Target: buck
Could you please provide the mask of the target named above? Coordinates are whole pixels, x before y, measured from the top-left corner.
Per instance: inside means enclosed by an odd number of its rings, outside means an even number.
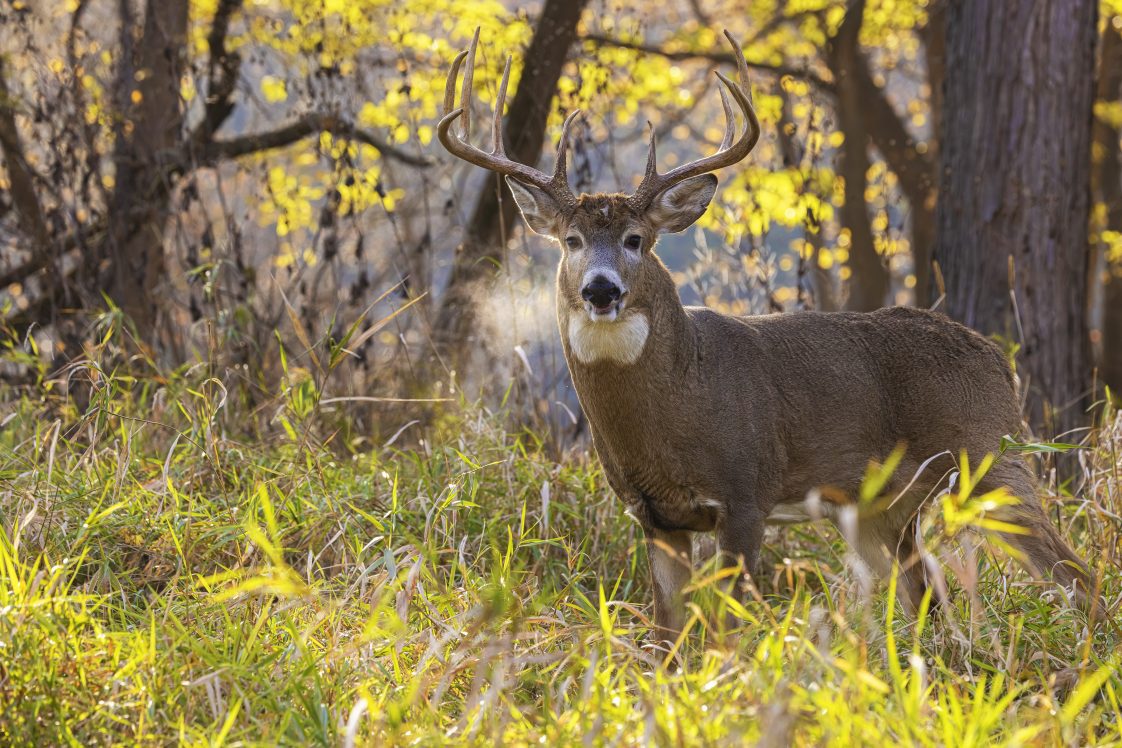
[[[509,57],[496,97],[490,154],[469,144],[471,92],[478,32],[469,49],[456,56],[449,73],[438,135],[445,148],[460,159],[504,175],[528,227],[562,245],[556,285],[556,313],[566,360],[608,483],[641,526],[648,542],[657,635],[668,641],[678,636],[685,620],[682,591],[691,574],[691,533],[715,532],[723,562],[752,572],[758,563],[766,523],[805,521],[819,514],[841,525],[847,515],[858,519],[846,535],[857,555],[877,574],[886,576],[897,562],[902,603],[915,609],[925,592],[923,565],[917,563],[916,532],[919,509],[964,453],[975,458],[998,453],[1002,437],[1020,430],[1020,414],[1014,377],[999,347],[971,330],[934,312],[893,307],[868,313],[808,312],[750,317],[727,316],[705,307],[683,307],[671,275],[653,250],[660,234],[684,231],[705,212],[718,184],[712,172],[745,159],[761,136],[751,99],[746,62],[737,42],[726,32],[737,59],[739,83],[717,71],[727,128],[717,153],[660,174],[652,130],[644,178],[633,194],[572,194],[566,176],[567,136],[577,111],[565,118],[552,175],[509,159],[504,152],[501,118],[510,71]],[[1033,474],[1020,456],[1006,453],[982,477],[977,492],[1005,487],[1018,502],[994,511],[1009,527],[1004,539],[1019,550],[1030,573],[1087,592],[1088,571],[1048,520],[1038,499]],[[869,460],[885,460],[901,444],[905,454],[883,494],[891,499],[876,512],[852,510]],[[459,69],[467,58],[459,108],[453,109]],[[745,122],[739,137],[730,96]]]

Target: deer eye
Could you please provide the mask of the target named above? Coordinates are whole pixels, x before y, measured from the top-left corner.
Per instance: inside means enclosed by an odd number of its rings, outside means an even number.
[[[627,236],[624,243],[626,248],[633,250],[639,250],[642,245],[642,237],[636,234],[632,234]]]
[[[568,236],[565,240],[567,247],[571,249],[579,249],[581,246],[581,239],[576,236]]]

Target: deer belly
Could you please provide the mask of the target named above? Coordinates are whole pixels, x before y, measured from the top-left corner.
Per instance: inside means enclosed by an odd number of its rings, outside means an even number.
[[[720,516],[721,505],[715,501],[701,496],[680,494],[671,498],[661,498],[644,492],[640,505],[629,508],[631,513],[644,526],[648,525],[666,532],[681,531],[708,532],[714,529]]]

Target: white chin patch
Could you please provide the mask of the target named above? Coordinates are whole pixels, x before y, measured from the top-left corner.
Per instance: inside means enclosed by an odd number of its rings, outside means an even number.
[[[596,314],[594,320],[589,313],[573,313],[569,318],[568,334],[571,351],[578,361],[585,364],[608,361],[623,365],[633,365],[642,354],[649,332],[649,322],[645,314],[637,311],[629,311],[617,319],[614,308],[609,314]]]
[[[613,322],[619,317],[618,304],[613,304],[607,311],[601,312],[592,309],[588,309],[589,320],[594,323],[605,322]]]

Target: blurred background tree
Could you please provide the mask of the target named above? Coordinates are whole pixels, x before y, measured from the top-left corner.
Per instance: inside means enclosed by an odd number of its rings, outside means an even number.
[[[994,2],[949,2],[946,17],[946,76],[940,156],[941,178],[934,257],[946,275],[946,312],[971,327],[1016,342],[1023,384],[1030,395],[1030,419],[1053,433],[1081,426],[1091,390],[1087,303],[1091,112],[1094,92],[1097,0],[1013,6]]]
[[[309,349],[358,330],[331,380],[330,393],[388,397],[490,393],[549,426],[561,443],[583,433],[552,323],[553,250],[525,233],[499,180],[449,159],[433,138],[449,61],[481,27],[477,104],[485,116],[506,54],[514,55],[507,151],[530,163],[544,159],[566,113],[579,106],[586,114],[574,136],[572,177],[578,190],[628,190],[641,175],[647,120],[659,134],[666,166],[714,146],[721,133],[711,70],[732,64],[718,37],[726,26],[746,47],[765,136],[749,163],[723,175],[720,196],[697,230],[667,239],[661,249],[687,300],[738,313],[932,304],[1015,348],[1022,378],[1030,385],[1032,423],[1050,434],[1079,425],[1099,383],[1122,389],[1122,208],[1119,157],[1122,2],[1046,2],[1025,10],[956,0],[738,0],[477,2],[362,0],[4,0],[0,6],[0,307],[12,345],[29,345],[61,364],[121,319],[141,360],[176,365],[197,361],[239,372],[249,400],[281,378],[281,345],[299,367],[324,381],[329,370]]]

